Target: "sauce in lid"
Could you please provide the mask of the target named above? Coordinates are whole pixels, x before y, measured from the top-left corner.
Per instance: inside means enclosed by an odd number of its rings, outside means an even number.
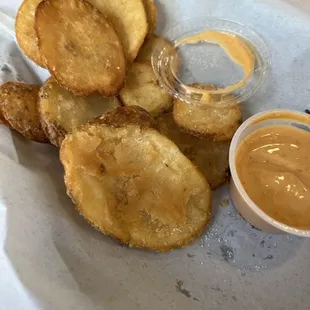
[[[218,88],[215,90],[199,90],[203,95],[200,100],[209,103],[211,102],[210,97],[210,93],[215,94],[225,94],[230,93],[239,88],[245,86],[248,81],[251,77],[254,71],[254,67],[255,59],[254,55],[250,48],[246,45],[245,41],[236,35],[228,33],[217,31],[207,31],[188,37],[182,39],[176,43],[175,48],[183,44],[195,44],[200,42],[205,41],[209,43],[216,44],[223,48],[232,60],[237,64],[243,68],[244,74],[244,78],[239,82],[229,86],[222,88]],[[196,91],[194,87],[187,86],[187,90]]]
[[[310,229],[310,133],[304,130],[294,127],[282,125],[284,126],[269,126],[256,130],[248,136],[242,141],[237,149],[236,156],[236,167],[239,178],[247,194],[258,207],[271,217],[278,221],[291,227],[302,229]]]
[[[251,29],[238,23],[222,19],[203,17],[182,22],[164,33],[164,37],[171,43],[171,49],[159,42],[154,48],[152,55],[152,64],[156,77],[161,85],[174,97],[189,104],[219,108],[233,107],[250,98],[264,84],[270,65],[270,53],[263,39]],[[195,88],[195,84],[213,84],[216,88],[211,90]]]

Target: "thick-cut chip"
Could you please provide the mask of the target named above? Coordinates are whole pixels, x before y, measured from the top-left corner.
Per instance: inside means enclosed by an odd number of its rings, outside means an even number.
[[[37,32],[40,52],[50,72],[62,86],[71,91],[83,94],[88,94],[98,91],[104,95],[111,96],[114,94],[122,87],[125,75],[126,66],[126,62],[121,44],[116,33],[108,21],[99,11],[86,1],[82,0],[45,0],[38,5],[36,13],[35,27]]]
[[[123,106],[106,113],[98,118],[94,119],[92,123],[102,124],[103,123],[115,127],[120,127],[129,124],[136,124],[142,127],[157,128],[156,120],[147,111],[142,108],[138,106]]]
[[[177,247],[184,246],[200,234],[210,218],[211,206],[211,190],[205,179],[193,164],[183,155],[175,144],[156,130],[132,124],[116,127],[110,125],[89,123],[80,127],[71,134],[67,135],[61,146],[60,156],[65,172],[65,180],[68,194],[76,205],[77,210],[96,228],[106,234],[110,235],[128,245],[161,251],[167,251]]]
[[[155,4],[155,0],[143,0],[144,5],[147,17],[148,24],[149,28],[148,30],[149,33],[153,33],[156,29],[157,19],[157,9]]]
[[[239,104],[235,106],[227,108],[212,108],[207,106],[207,103],[205,106],[201,105],[190,104],[178,99],[174,100],[173,116],[177,124],[186,131],[198,137],[208,137],[216,141],[227,141],[231,139],[241,123],[242,114],[241,113],[241,108]],[[193,84],[194,87],[201,87],[208,89],[212,86],[208,85],[203,85]]]
[[[241,123],[241,111],[239,105],[231,108],[210,108],[192,105],[186,103],[177,99],[174,103],[174,108],[173,112],[175,121],[181,128],[198,137],[208,137],[215,141],[227,141],[231,139]]]
[[[10,125],[8,126],[21,134],[27,139],[39,142],[49,142],[41,126],[37,105],[38,97],[38,93],[40,89],[40,85],[28,85],[16,82],[8,82],[0,86],[0,108],[5,121]]]
[[[34,26],[35,22],[35,12],[38,5],[42,0],[24,0],[21,5],[17,14],[16,19],[15,26],[16,38],[19,45],[22,50],[26,56],[36,63],[42,67],[45,67],[45,65],[39,51],[38,46],[37,37]]]
[[[143,108],[154,116],[160,115],[163,111],[167,110],[171,107],[172,103],[172,97],[163,88],[159,86],[151,64],[148,62],[137,62],[132,64],[125,81],[125,86],[120,93],[120,97],[123,103],[128,106],[136,105]]]
[[[160,49],[173,49],[173,47],[170,42],[161,37],[154,34],[151,34],[141,48],[137,57],[137,60],[148,60],[150,61],[155,48],[160,46]]]
[[[94,118],[99,116],[121,105],[117,97],[104,97],[99,94],[94,94],[87,96],[78,96],[60,86],[53,78],[48,79],[40,90],[39,99],[39,109],[42,126],[51,143],[59,147],[67,133],[71,133],[74,129]]]
[[[87,0],[102,12],[112,24],[120,39],[123,46],[126,57],[129,62],[133,62],[136,57],[148,31],[148,26],[146,13],[142,0]]]
[[[176,144],[179,148],[200,170],[204,174],[212,189],[215,189],[227,181],[229,176],[228,169],[229,171],[229,163],[228,159],[230,142],[215,142],[205,138],[201,139],[182,131],[177,125],[174,120],[171,112],[164,114],[157,119],[159,130]]]

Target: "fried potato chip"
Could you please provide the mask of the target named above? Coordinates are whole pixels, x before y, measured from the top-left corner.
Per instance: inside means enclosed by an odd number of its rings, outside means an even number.
[[[148,26],[146,13],[142,0],[112,0],[114,1],[106,0],[87,0],[102,12],[112,24],[120,39],[125,52],[126,58],[129,62],[133,62],[136,57],[148,31]]]
[[[210,218],[211,206],[211,190],[205,179],[192,163],[182,154],[174,143],[154,129],[129,124],[119,127],[102,124],[93,124],[89,123],[80,127],[71,134],[67,135],[61,146],[60,153],[60,158],[65,170],[65,180],[68,194],[74,202],[79,213],[100,231],[113,237],[130,246],[139,247],[161,251],[167,251],[187,244],[200,234]]]
[[[8,82],[0,86],[0,109],[5,120],[10,125],[8,126],[21,134],[26,138],[38,142],[49,142],[41,126],[37,105],[38,97],[38,93],[40,89],[40,85],[28,85],[16,82]]]
[[[122,47],[118,37],[110,24],[99,11],[86,1],[82,0],[45,0],[38,5],[36,13],[35,26],[38,37],[39,49],[42,56],[51,74],[55,77],[59,84],[71,91],[82,94],[89,94],[97,91],[107,96],[112,96],[122,87],[125,75],[126,67],[126,63]]]
[[[141,48],[137,57],[137,61],[143,60],[150,61],[155,47],[160,45],[162,49],[165,48],[170,49],[174,48],[173,47],[170,42],[161,37],[154,34],[151,34]]]
[[[19,9],[16,17],[15,26],[16,38],[19,45],[25,55],[33,61],[42,67],[45,67],[44,61],[41,57],[38,47],[37,36],[35,32],[34,26],[35,22],[35,12],[38,5],[42,0],[24,0],[21,5]]]
[[[156,29],[157,19],[157,9],[154,0],[143,0],[143,3],[145,8],[148,24],[149,28],[148,31],[149,33],[153,33]]]
[[[191,135],[181,130],[174,121],[172,113],[170,112],[164,114],[157,119],[159,130],[176,144],[182,152],[184,154],[197,166],[206,178],[212,189],[215,189],[227,181],[229,177],[229,160],[228,162],[229,154],[229,150],[230,142],[225,141],[223,142],[215,142],[205,138],[201,139]]]
[[[176,122],[181,128],[194,135],[200,137],[208,137],[216,141],[226,141],[231,140],[234,134],[240,125],[242,116],[241,113],[241,109],[240,105],[227,108],[213,108],[201,105],[190,104],[178,99],[174,100],[173,116]],[[210,89],[211,85],[204,85],[192,84],[196,87],[200,86],[206,89]]]
[[[96,117],[100,116],[106,112],[107,112],[121,105],[117,97],[104,97],[98,93],[87,96],[78,96],[60,86],[53,78],[49,78],[42,87],[39,94],[39,109],[42,126],[51,143],[56,146],[60,146],[66,134],[71,132],[79,126]]]
[[[171,107],[172,103],[172,97],[164,89],[160,87],[158,83],[151,64],[148,62],[137,62],[132,64],[132,65],[128,72],[125,82],[125,86],[120,92],[120,97],[123,103],[128,106],[136,105],[142,107],[147,111],[154,116],[160,115],[163,111],[167,110]]]
[[[123,106],[106,113],[98,118],[94,119],[92,123],[102,124],[106,124],[115,127],[120,127],[129,124],[136,124],[142,127],[157,128],[156,122],[154,118],[147,111],[142,108],[138,106]]]

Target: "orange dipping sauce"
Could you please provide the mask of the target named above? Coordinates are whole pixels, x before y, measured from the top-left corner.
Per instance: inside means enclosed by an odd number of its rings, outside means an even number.
[[[291,227],[302,229],[310,229],[310,132],[297,128],[289,126],[268,126],[255,131],[245,138],[240,144],[237,149],[236,156],[236,167],[239,178],[247,194],[258,207],[271,217],[278,221]]]

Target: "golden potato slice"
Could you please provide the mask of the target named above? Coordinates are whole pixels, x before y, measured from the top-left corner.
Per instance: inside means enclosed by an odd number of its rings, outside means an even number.
[[[208,137],[216,141],[226,141],[231,139],[241,123],[241,111],[239,105],[231,108],[210,108],[191,105],[179,100],[175,100],[173,112],[174,118],[177,124],[186,131],[198,137]]]
[[[240,125],[242,117],[240,104],[233,107],[225,108],[213,108],[201,105],[189,104],[179,99],[175,99],[174,102],[173,115],[174,119],[178,125],[180,127],[186,131],[198,137],[207,137],[212,139],[215,141],[226,141],[231,140],[234,134]],[[210,85],[204,85],[194,84],[191,86],[207,89],[214,88]]]
[[[5,121],[10,125],[8,126],[21,134],[26,138],[38,142],[49,142],[41,126],[37,105],[38,97],[38,93],[40,89],[40,85],[28,85],[16,82],[8,82],[0,86],[0,108]]]
[[[173,47],[170,42],[161,37],[154,34],[151,34],[141,48],[137,57],[137,60],[148,60],[150,61],[154,50],[157,45],[158,47],[160,43],[161,48],[163,48],[172,49]]]
[[[132,65],[128,72],[125,83],[125,87],[120,91],[120,97],[123,103],[128,106],[136,105],[143,108],[154,116],[160,115],[163,111],[167,110],[171,107],[172,103],[172,97],[163,88],[159,86],[151,64],[148,62],[137,62],[132,64]]]
[[[148,24],[149,28],[148,31],[149,33],[153,33],[156,29],[157,19],[157,9],[154,0],[143,0],[143,3],[145,8]]]
[[[16,38],[19,45],[25,55],[33,61],[42,67],[45,67],[44,61],[41,57],[38,47],[37,36],[35,32],[34,26],[35,22],[35,12],[38,5],[42,0],[24,0],[21,5],[19,9],[16,17],[15,26]]]
[[[136,57],[148,31],[148,26],[146,13],[142,0],[88,0],[91,4],[102,12],[112,24],[120,39],[125,52],[126,58],[129,62],[133,62]]]
[[[142,127],[157,128],[157,125],[155,120],[147,111],[142,108],[138,106],[123,106],[115,109],[95,119],[94,119],[92,123],[102,124],[103,123],[115,127],[120,127],[129,124],[136,124]]]
[[[55,80],[51,78],[45,82],[39,93],[39,109],[42,126],[51,143],[59,147],[67,133],[70,133],[79,126],[96,117],[100,116],[106,112],[120,106],[119,100],[115,97],[104,97],[98,93],[87,96],[78,96],[60,86]]]
[[[170,112],[164,114],[157,119],[159,130],[176,144],[179,148],[200,170],[206,178],[212,189],[215,189],[227,181],[229,177],[229,163],[228,159],[230,142],[225,141],[223,142],[215,142],[205,138],[201,139],[191,135],[181,130],[174,121],[172,113]]]
[[[118,37],[111,25],[100,12],[84,0],[45,0],[39,4],[36,12],[35,27],[37,32],[40,52],[50,72],[62,86],[71,91],[83,94],[88,94],[98,91],[104,95],[111,96],[114,94],[122,87],[125,75],[126,63],[122,47]]]
[[[65,181],[68,193],[74,202],[79,213],[100,231],[113,237],[130,246],[139,247],[161,251],[167,251],[177,247],[184,246],[200,234],[210,218],[211,206],[211,191],[205,179],[195,167],[179,150],[173,142],[153,129],[130,124],[119,127],[101,124],[88,124],[81,126],[71,134],[67,135],[61,146],[60,158],[65,170]]]

